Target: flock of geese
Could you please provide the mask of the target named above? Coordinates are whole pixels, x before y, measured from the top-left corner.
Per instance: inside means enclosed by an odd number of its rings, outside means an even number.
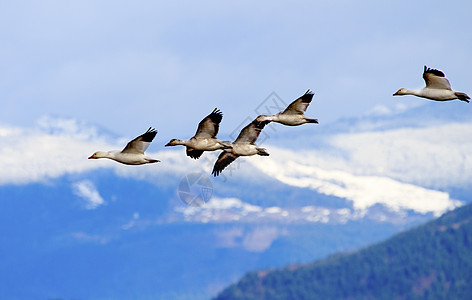
[[[255,143],[265,125],[271,122],[275,122],[289,126],[296,126],[308,123],[318,123],[317,119],[306,117],[305,113],[314,95],[309,89],[305,94],[294,101],[284,110],[274,115],[260,115],[245,127],[241,131],[235,141],[222,141],[217,138],[218,128],[224,114],[216,108],[200,122],[195,135],[188,140],[173,139],[164,146],[174,146],[181,145],[186,147],[186,155],[194,159],[198,159],[206,151],[222,150],[215,163],[212,172],[213,176],[218,176],[225,168],[240,156],[251,156],[255,155],[270,156],[266,149],[258,147]],[[445,101],[457,99],[468,103],[470,98],[467,94],[453,90],[449,82],[442,71],[425,67],[424,66],[423,78],[427,86],[418,90],[402,88],[392,95],[413,95],[437,101]],[[147,157],[144,153],[157,134],[155,129],[149,128],[145,133],[130,141],[122,151],[95,152],[89,159],[108,158],[127,165],[137,165],[160,162],[159,160]]]

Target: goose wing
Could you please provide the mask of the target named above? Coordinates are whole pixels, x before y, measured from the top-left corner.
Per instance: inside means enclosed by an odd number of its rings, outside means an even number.
[[[186,152],[187,156],[188,156],[194,159],[198,159],[202,155],[204,151],[202,150],[198,150],[191,148],[187,147]]]
[[[194,137],[197,138],[215,138],[217,134],[219,129],[219,125],[221,121],[223,116],[222,112],[215,108],[212,112],[199,123],[197,131]]]
[[[282,113],[283,114],[304,114],[304,113],[311,102],[314,95],[309,89],[306,93],[291,103]]]
[[[215,162],[214,167],[212,171],[212,175],[217,176],[230,164],[239,157],[239,156],[230,152],[223,151],[218,157],[217,161]]]
[[[150,127],[145,133],[137,137],[128,143],[124,149],[120,152],[125,153],[144,154],[144,153],[157,134],[157,131],[153,128]]]
[[[451,86],[449,82],[445,77],[444,73],[442,71],[435,69],[427,68],[427,66],[424,66],[423,78],[424,78],[426,85],[426,87],[436,89],[444,89],[451,90]]]
[[[247,143],[254,144],[256,141],[262,130],[270,121],[268,121],[258,122],[257,119],[252,121],[252,122],[242,129],[235,141],[235,143]]]

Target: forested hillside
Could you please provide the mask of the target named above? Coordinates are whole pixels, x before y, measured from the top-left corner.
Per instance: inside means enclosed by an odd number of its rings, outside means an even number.
[[[467,205],[446,214],[434,221],[395,236],[389,240],[350,254],[339,254],[308,265],[292,266],[281,269],[249,273],[237,283],[222,291],[215,299],[219,300],[244,299],[400,299],[472,299],[472,217],[472,205]]]

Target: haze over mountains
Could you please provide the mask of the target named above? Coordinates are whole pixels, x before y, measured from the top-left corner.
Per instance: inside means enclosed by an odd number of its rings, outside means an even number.
[[[118,138],[116,133],[73,119],[43,117],[35,128],[21,128],[6,124],[0,125],[0,185],[2,241],[0,265],[2,284],[1,297],[11,299],[51,298],[122,299],[184,299],[190,295],[197,299],[208,299],[248,271],[311,261],[339,251],[351,251],[388,237],[394,233],[425,221],[471,201],[472,159],[470,133],[472,129],[471,112],[465,103],[428,103],[421,106],[392,109],[378,107],[369,115],[329,124],[314,125],[288,129],[273,123],[265,128],[260,140],[271,156],[239,159],[218,178],[210,178],[212,198],[202,207],[187,206],[178,196],[181,180],[194,173],[209,175],[218,153],[206,153],[197,162],[186,157],[183,149],[163,150],[167,128],[157,128],[159,133],[148,150],[149,155],[163,161],[156,165],[133,167],[119,165],[110,161],[87,161],[87,157],[97,150],[121,149],[129,138]],[[224,131],[218,134],[223,138],[232,134]],[[87,267],[92,265],[96,271],[92,275]],[[195,193],[199,193],[199,185],[192,187]]]

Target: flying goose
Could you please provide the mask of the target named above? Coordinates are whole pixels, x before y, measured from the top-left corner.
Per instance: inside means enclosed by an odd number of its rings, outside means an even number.
[[[255,120],[242,129],[240,133],[236,139],[232,144],[232,148],[226,149],[220,154],[214,166],[212,173],[214,176],[218,176],[226,167],[240,156],[250,156],[254,155],[269,156],[269,155],[264,148],[260,148],[255,145],[255,143],[261,131],[264,127],[270,121],[266,121],[260,122]]]
[[[156,130],[150,127],[145,133],[137,137],[128,143],[124,149],[120,152],[116,151],[111,151],[107,152],[97,151],[88,158],[91,159],[108,158],[124,164],[131,165],[138,165],[150,163],[155,163],[160,161],[148,157],[144,155],[144,153],[157,134]]]
[[[219,129],[219,125],[223,117],[222,112],[215,108],[212,112],[199,123],[198,128],[196,134],[192,138],[187,141],[177,139],[173,139],[168,143],[164,146],[171,146],[182,145],[186,146],[186,155],[194,159],[198,159],[204,151],[212,151],[229,148],[231,147],[231,143],[222,141],[216,138]]]
[[[426,85],[423,89],[416,90],[404,88],[399,89],[394,95],[413,95],[437,101],[445,101],[457,99],[464,101],[468,103],[470,98],[467,94],[453,90],[449,82],[445,77],[444,73],[439,70],[429,68],[426,66],[424,66],[423,78],[425,81]]]
[[[269,121],[277,122],[285,125],[292,126],[296,126],[301,125],[307,123],[318,123],[318,120],[306,117],[304,114],[307,108],[311,102],[314,95],[309,89],[306,93],[291,103],[285,110],[274,115],[262,115],[258,116],[256,120],[260,122]]]

